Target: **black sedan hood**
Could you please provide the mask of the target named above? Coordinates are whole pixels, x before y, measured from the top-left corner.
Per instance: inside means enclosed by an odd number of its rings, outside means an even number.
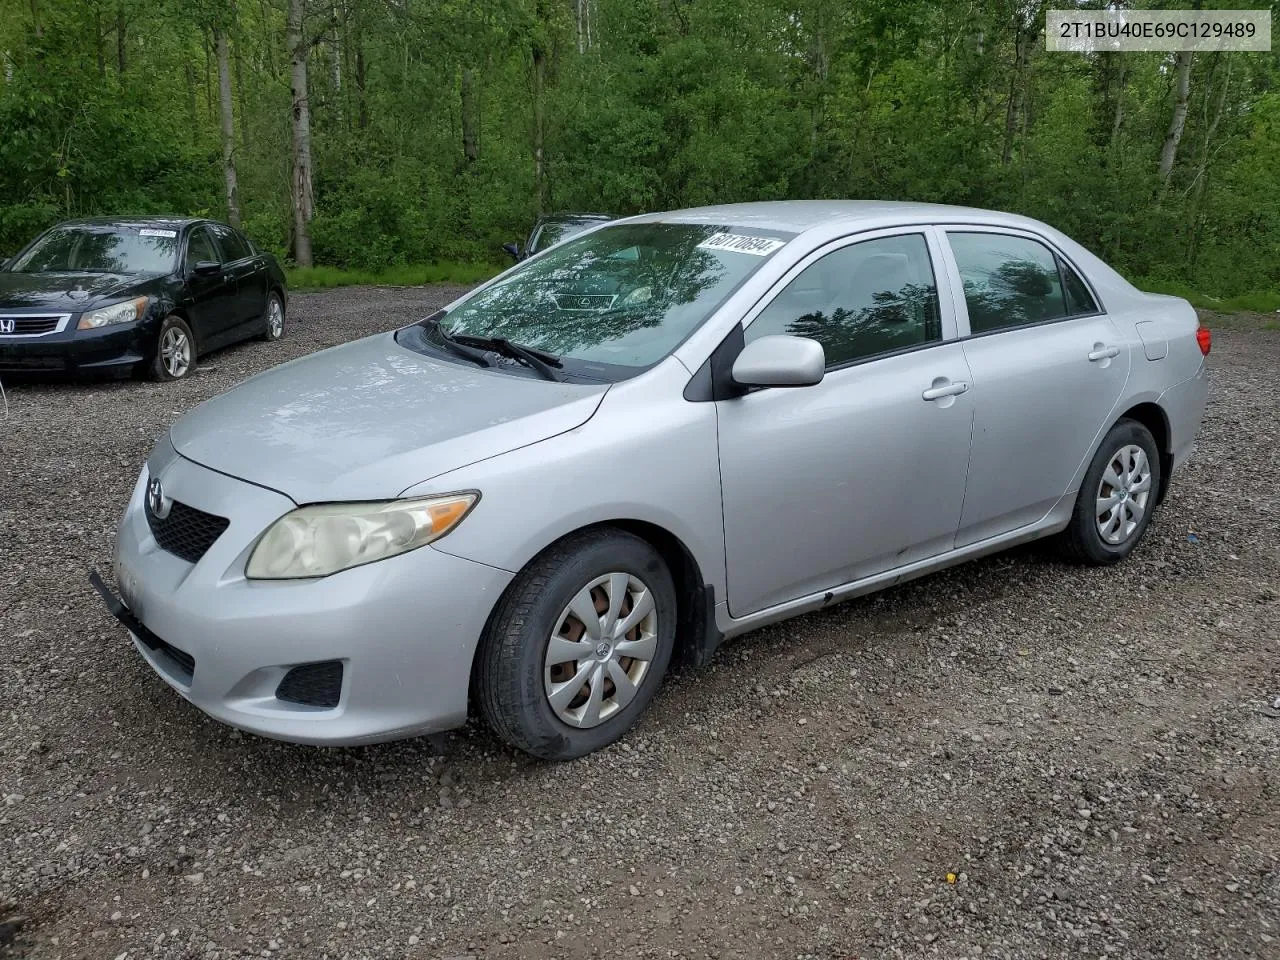
[[[155,275],[124,275],[109,273],[75,272],[52,272],[20,273],[0,270],[0,309],[47,309],[65,312],[80,312],[97,305],[121,299],[131,294],[146,293],[159,277]]]

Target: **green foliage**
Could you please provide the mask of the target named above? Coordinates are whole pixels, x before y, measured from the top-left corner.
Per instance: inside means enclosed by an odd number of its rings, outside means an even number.
[[[1196,54],[1188,116],[1172,175],[1163,181],[1156,167],[1173,110],[1172,57],[1154,52],[1086,56],[1045,52],[1042,5],[1003,0],[974,5],[918,0],[447,0],[429,4],[366,0],[307,0],[315,207],[311,230],[316,263],[342,269],[311,277],[390,276],[411,264],[470,264],[500,261],[502,242],[522,239],[536,214],[535,115],[541,114],[546,206],[551,210],[602,210],[619,214],[741,200],[816,197],[914,199],[1008,209],[1038,217],[1068,232],[1134,277],[1239,304],[1250,291],[1280,291],[1280,61],[1275,54]],[[227,29],[234,58],[235,155],[245,230],[283,258],[292,250],[290,98],[283,4],[222,0],[0,0],[0,253],[14,250],[51,221],[86,214],[167,212],[225,214],[212,29]],[[463,103],[463,70],[474,78],[472,107]],[[465,155],[463,130],[473,130],[477,156]],[[541,93],[533,66],[535,49],[543,65]],[[590,10],[590,39],[575,17]],[[123,67],[117,12],[125,18]]]

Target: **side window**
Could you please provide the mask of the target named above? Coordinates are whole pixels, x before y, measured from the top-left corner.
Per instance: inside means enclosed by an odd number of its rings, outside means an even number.
[[[233,229],[220,225],[213,225],[211,229],[213,230],[225,255],[226,262],[234,262],[245,258],[250,255],[243,239]]]
[[[196,226],[190,234],[187,257],[187,264],[189,268],[202,261],[222,262],[222,258],[209,233],[208,229],[202,226]]]
[[[765,335],[788,334],[813,338],[823,344],[828,367],[942,339],[936,285],[926,240],[920,233],[857,242],[831,252],[806,268],[781,291],[744,331],[747,343]]]
[[[1058,262],[1064,283],[1068,313],[1072,316],[1088,315],[1100,312],[1098,307],[1088,288],[1080,277],[1072,267],[1059,257]]]
[[[951,232],[948,236],[962,280],[972,334],[1067,317],[1068,312],[1055,256],[1046,246],[1033,240],[1004,234]]]

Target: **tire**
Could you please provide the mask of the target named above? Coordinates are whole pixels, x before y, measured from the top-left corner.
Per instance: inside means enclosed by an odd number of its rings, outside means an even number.
[[[1110,565],[1127,557],[1144,535],[1157,503],[1161,480],[1161,465],[1158,447],[1150,431],[1137,421],[1122,418],[1105,436],[1083,480],[1069,525],[1058,537],[1059,551],[1070,561],[1086,565]],[[1104,512],[1105,501],[1114,505]]]
[[[178,315],[170,315],[163,320],[157,336],[155,354],[149,366],[148,373],[150,378],[161,382],[184,379],[195,369],[197,357],[196,341],[188,324]],[[185,341],[186,357],[185,365],[166,360],[166,345],[167,339],[176,351],[180,349],[179,344]]]
[[[477,657],[473,691],[483,718],[503,742],[541,759],[568,760],[586,755],[619,739],[643,713],[663,680],[674,648],[678,601],[671,575],[659,554],[645,541],[619,530],[601,529],[571,535],[540,554],[511,583],[490,620]],[[621,639],[606,631],[610,596],[620,596],[617,627],[625,626],[627,615],[641,608],[646,592],[653,606]],[[572,611],[572,607],[596,611],[598,639],[588,637],[587,622]],[[627,696],[615,678],[633,683],[633,694]],[[552,633],[558,641],[552,652]]]
[[[268,295],[265,312],[266,328],[260,336],[261,340],[271,342],[281,339],[284,335],[286,315],[283,300],[277,292],[273,291]],[[273,320],[273,309],[278,309],[278,323]]]

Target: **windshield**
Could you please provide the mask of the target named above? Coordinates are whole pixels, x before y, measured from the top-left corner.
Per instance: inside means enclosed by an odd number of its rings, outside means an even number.
[[[450,336],[499,337],[579,363],[566,365],[569,371],[591,376],[626,375],[663,359],[709,316],[743,280],[760,267],[793,234],[722,226],[674,223],[633,223],[607,227],[576,239],[522,266],[497,283],[481,290],[450,311],[439,323]]]
[[[68,226],[53,228],[38,239],[32,247],[9,267],[10,271],[23,273],[66,272],[116,273],[122,274],[165,273],[174,268],[178,249],[178,230],[173,228],[135,226]]]

